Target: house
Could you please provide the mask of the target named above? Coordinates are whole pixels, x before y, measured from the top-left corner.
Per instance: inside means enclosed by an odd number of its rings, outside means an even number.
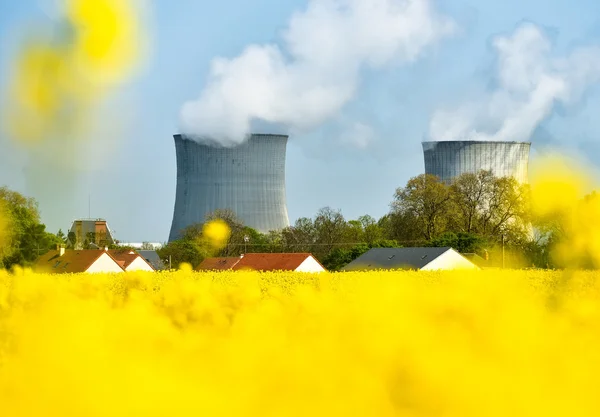
[[[233,268],[241,259],[241,257],[217,257],[215,258],[205,258],[195,270],[201,271],[213,270],[228,270]]]
[[[128,272],[133,271],[155,271],[155,268],[143,257],[138,253],[132,250],[116,249],[118,250],[109,250],[107,251],[121,266],[124,270]]]
[[[344,267],[343,266],[342,271],[368,270],[380,269],[394,269],[431,270],[476,270],[480,268],[472,262],[450,247],[416,247],[414,248],[373,248]]]
[[[326,269],[309,253],[249,253],[239,257],[217,258],[207,258],[198,266],[197,270],[246,270],[269,271],[285,271],[308,272],[322,272]]]
[[[67,237],[70,244],[76,249],[83,249],[84,245],[86,241],[90,244],[94,245],[97,249],[114,243],[114,237],[105,219],[76,219],[72,224]]]
[[[167,268],[160,258],[156,250],[136,250],[138,254],[142,257],[156,270],[163,270]]]
[[[56,274],[63,273],[109,273],[124,272],[124,268],[106,251],[98,250],[67,250],[60,248],[60,249],[51,251],[40,257],[33,268],[36,272]]]

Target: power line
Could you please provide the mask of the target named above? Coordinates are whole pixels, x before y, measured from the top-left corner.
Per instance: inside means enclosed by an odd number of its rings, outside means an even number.
[[[229,243],[227,246],[285,246],[344,246],[369,245],[369,242],[347,242],[325,243],[286,243],[269,242],[265,243]],[[423,240],[416,240],[412,241],[394,241],[399,244],[408,243],[423,243]]]

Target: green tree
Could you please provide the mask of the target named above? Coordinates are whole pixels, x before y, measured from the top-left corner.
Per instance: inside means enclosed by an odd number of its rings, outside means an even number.
[[[254,229],[246,226],[231,210],[216,210],[206,216],[204,223],[192,224],[183,230],[180,239],[169,243],[157,251],[165,263],[170,255],[173,268],[184,262],[190,263],[196,268],[205,257],[225,257],[238,256],[246,251],[251,252],[268,251],[270,247],[270,242],[268,238]],[[217,219],[224,221],[229,227],[231,233],[227,243],[224,248],[212,248],[203,237],[204,224]]]
[[[525,239],[531,216],[529,212],[529,187],[518,183],[514,178],[508,177],[495,178],[492,184],[489,200],[487,201],[481,217],[480,234],[487,236],[492,236],[499,237],[503,234],[510,237],[514,240],[519,239]]]
[[[277,236],[276,232],[270,232],[269,234],[265,235],[250,227],[247,226],[242,229],[242,233],[240,235],[241,241],[235,244],[236,246],[235,251],[236,255],[240,255],[243,253],[258,253],[273,252],[273,246],[277,241],[275,240]]]
[[[67,237],[66,248],[70,249],[74,249],[75,244],[76,240],[76,233],[73,231],[69,231],[67,235]]]
[[[265,252],[280,253],[284,252],[284,243],[282,231],[271,231],[267,234],[263,235],[264,239],[266,242],[266,247],[264,251]]]
[[[406,218],[412,217],[416,222],[419,227],[421,235],[426,239],[430,240],[444,231],[450,215],[449,210],[450,206],[449,202],[451,197],[449,187],[440,181],[438,177],[428,174],[423,174],[410,179],[405,187],[396,190],[392,204],[392,211]]]
[[[67,238],[67,237],[62,230],[60,228],[56,235],[61,244],[66,245],[68,239]]]
[[[303,252],[312,253],[313,250],[317,241],[317,235],[315,226],[311,218],[303,217],[298,219],[297,219],[294,225],[283,229],[281,233],[281,246],[284,252]]]
[[[466,173],[461,175],[452,182],[450,189],[452,201],[457,214],[454,218],[453,222],[458,230],[468,233],[474,232],[477,230],[481,216],[489,202],[495,189],[494,184],[496,180],[491,171],[483,170],[476,174]]]
[[[45,231],[45,227],[40,220],[40,215],[37,202],[32,198],[23,195],[6,187],[0,187],[0,200],[4,209],[4,215],[8,222],[7,237],[2,245],[0,252],[2,256],[2,267],[9,268],[17,264],[25,266],[29,265],[36,260],[38,256],[45,253],[57,243],[56,236]]]
[[[205,223],[218,219],[224,221],[228,226],[230,230],[230,235],[226,247],[215,252],[213,256],[223,256],[227,257],[234,256],[238,256],[243,253],[247,247],[245,238],[252,239],[252,244],[248,247],[252,249],[252,245],[259,245],[265,243],[259,233],[255,230],[249,227],[245,226],[242,220],[238,218],[236,214],[231,210],[220,209],[206,215]],[[254,250],[255,252],[258,248],[256,246]]]
[[[376,219],[369,215],[363,215],[358,218],[358,221],[361,223],[364,234],[364,241],[368,244],[372,244],[375,242],[383,240],[383,230],[380,226]]]
[[[188,263],[195,269],[207,256],[206,248],[199,244],[197,241],[185,239],[180,239],[171,242],[157,250],[157,253],[165,265],[169,266],[169,259],[170,259],[172,267],[176,269],[183,263]]]
[[[344,242],[344,238],[347,234],[348,226],[340,210],[335,210],[325,206],[318,211],[313,222],[316,240],[316,244],[312,252],[318,259],[322,260],[338,245]]]
[[[364,215],[355,220],[349,220],[346,225],[346,231],[344,239],[348,242],[357,243],[371,243],[383,239],[383,231],[376,219],[368,215]]]
[[[416,217],[412,213],[404,212],[396,212],[392,211],[381,218],[378,222],[378,224],[382,232],[384,239],[393,240],[397,241],[406,246],[421,246],[425,240],[421,231],[421,228],[417,221]]]
[[[472,233],[460,232],[456,233],[452,232],[447,232],[429,242],[428,246],[435,247],[451,247],[461,253],[475,253],[481,255],[484,253],[487,242],[481,237]]]

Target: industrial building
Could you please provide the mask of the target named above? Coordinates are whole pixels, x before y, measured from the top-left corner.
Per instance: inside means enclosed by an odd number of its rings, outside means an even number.
[[[174,135],[177,166],[177,180],[175,205],[169,241],[177,240],[185,228],[191,225],[205,222],[207,214],[219,209],[230,209],[245,225],[264,233],[290,226],[286,201],[285,174],[287,135],[261,134],[253,134],[241,145],[234,147],[220,147],[201,144],[181,135]]]
[[[449,183],[455,178],[465,173],[476,173],[482,170],[491,170],[496,177],[513,177],[520,183],[528,183],[528,163],[531,143],[527,142],[468,141],[427,141],[422,143],[424,155],[425,173],[438,176],[444,183]]]

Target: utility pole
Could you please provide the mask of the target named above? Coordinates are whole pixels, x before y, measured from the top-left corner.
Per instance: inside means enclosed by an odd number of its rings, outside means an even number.
[[[506,234],[502,233],[502,267],[504,270],[505,266],[505,235]]]
[[[248,236],[244,236],[244,244],[245,246],[244,253],[247,253],[247,242],[249,241],[249,237]]]

